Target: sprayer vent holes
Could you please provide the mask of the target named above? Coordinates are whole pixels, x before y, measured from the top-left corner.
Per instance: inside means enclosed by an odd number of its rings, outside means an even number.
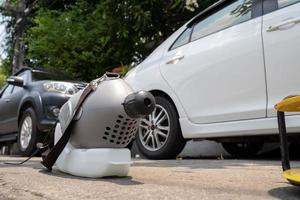
[[[102,139],[109,143],[111,143],[117,145],[123,145],[130,142],[132,138],[134,138],[136,131],[136,125],[138,121],[138,120],[126,118],[123,117],[125,116],[119,115],[118,115],[114,125],[111,127],[106,127],[104,133],[104,137],[103,135]]]

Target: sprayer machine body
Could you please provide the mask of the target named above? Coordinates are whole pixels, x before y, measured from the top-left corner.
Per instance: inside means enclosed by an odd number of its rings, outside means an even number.
[[[151,113],[155,106],[155,100],[151,93],[144,91],[134,92],[126,82],[118,77],[112,77],[104,76],[99,79],[92,82],[94,86],[93,92],[87,97],[75,114],[74,111],[75,108],[84,91],[80,91],[72,97],[61,109],[57,126],[55,132],[55,144],[60,139],[72,120],[74,120],[69,141],[57,160],[56,165],[58,169],[64,172],[78,176],[89,177],[120,176],[127,176],[130,164],[130,151],[125,148],[134,138],[138,127],[140,118]]]

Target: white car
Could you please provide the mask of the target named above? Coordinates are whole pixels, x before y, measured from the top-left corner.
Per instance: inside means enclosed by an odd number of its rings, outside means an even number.
[[[261,148],[264,142],[277,139],[278,131],[276,113],[274,105],[288,95],[300,93],[300,0],[224,0],[213,5],[192,19],[173,34],[164,42],[145,60],[126,75],[125,79],[136,91],[141,89],[151,91],[156,99],[156,109],[152,115],[142,120],[136,139],[136,143],[143,154],[149,158],[156,159],[163,159],[172,158],[179,154],[188,139],[207,139],[222,142],[224,148],[230,153],[236,156],[246,156],[255,155]],[[288,131],[294,133],[300,133],[300,115],[292,112],[287,118]]]

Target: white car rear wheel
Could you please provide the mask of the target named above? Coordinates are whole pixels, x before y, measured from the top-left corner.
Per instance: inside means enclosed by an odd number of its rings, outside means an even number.
[[[227,143],[222,143],[222,145],[227,152],[234,156],[238,158],[246,158],[251,157],[257,155],[262,148],[264,143],[260,142],[225,142]]]

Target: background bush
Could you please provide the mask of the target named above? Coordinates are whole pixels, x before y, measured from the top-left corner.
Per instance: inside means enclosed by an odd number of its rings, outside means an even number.
[[[22,41],[24,45],[26,62],[30,67],[40,67],[53,68],[64,71],[76,78],[88,81],[118,66],[132,66],[141,62],[155,48],[172,33],[201,10],[212,4],[216,0],[142,0],[103,0],[99,1],[91,0],[40,0],[31,13],[26,19],[26,30]],[[13,13],[2,11],[2,14],[10,16],[7,29],[10,34],[8,40],[8,63],[12,62],[12,50],[14,38],[15,17]]]
[[[6,82],[7,75],[4,70],[3,71],[0,67],[0,92],[2,88],[4,86]]]

